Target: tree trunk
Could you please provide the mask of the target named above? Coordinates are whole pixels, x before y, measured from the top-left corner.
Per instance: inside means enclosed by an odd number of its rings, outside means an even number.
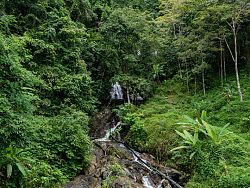
[[[237,84],[238,92],[240,99],[241,103],[243,100],[243,94],[242,96],[240,81],[238,67],[238,56],[237,41],[237,37],[235,23],[233,20],[233,29],[234,43],[235,63],[235,69]]]
[[[173,23],[173,30],[174,38],[176,38],[176,30],[175,23]]]
[[[195,96],[197,93],[197,85],[196,74],[195,77]]]
[[[182,78],[182,73],[181,70],[182,72],[181,67],[179,60],[178,61],[179,70],[180,74],[180,78]]]
[[[218,62],[218,73],[220,79],[221,77],[221,68],[219,60]]]
[[[226,44],[233,60],[235,65],[235,72],[236,76],[237,86],[239,96],[241,103],[243,100],[243,94],[242,96],[240,81],[238,67],[238,56],[237,39],[237,31],[236,24],[234,20],[232,20],[232,25],[228,23],[228,24],[231,28],[233,33],[234,45],[234,55],[226,39],[226,37],[224,37]]]
[[[245,52],[247,67],[248,73],[250,73],[250,30],[248,31],[246,31],[245,37],[246,35],[245,48]]]
[[[223,66],[224,72],[223,70],[224,74],[224,81],[226,82],[227,81],[226,72],[226,65],[225,52],[223,54]]]
[[[204,79],[205,70],[203,68],[202,75],[202,79],[203,87],[203,91],[204,97],[206,95],[205,84],[205,77]]]
[[[222,87],[224,85],[223,80],[224,82],[223,77],[224,74],[223,73],[224,68],[223,70],[223,58],[222,43],[220,39],[220,75]]]
[[[188,69],[187,62],[185,62],[186,66],[186,82],[188,94],[190,92],[189,87],[189,78]]]

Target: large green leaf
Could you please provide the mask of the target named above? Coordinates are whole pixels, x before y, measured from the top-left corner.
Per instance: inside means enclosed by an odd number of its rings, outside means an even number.
[[[192,159],[193,157],[196,153],[197,152],[193,152],[193,154],[192,152],[189,158]]]
[[[186,137],[186,139],[187,137],[189,141],[193,142],[193,136],[187,131],[185,130],[183,131]]]
[[[206,121],[202,120],[203,125],[204,125],[208,136],[212,139],[216,138],[215,137],[215,133],[212,126],[207,123]]]
[[[188,139],[185,134],[182,133],[176,130],[175,130],[177,134],[183,138],[183,139],[187,140]]]
[[[171,152],[177,150],[183,149],[187,149],[191,147],[187,146],[178,146],[180,147],[176,147],[171,150]]]
[[[26,174],[26,168],[20,163],[16,163],[16,164],[18,168],[24,177]]]
[[[224,133],[225,129],[231,124],[229,123],[228,123],[224,126],[223,127],[220,131],[218,137],[221,137],[227,135],[225,134]]]
[[[206,111],[202,111],[201,118],[202,120],[206,120],[207,115]]]
[[[12,174],[12,165],[11,164],[7,164],[7,178],[10,178]]]
[[[194,145],[197,143],[198,139],[199,129],[197,127],[195,130],[194,138],[194,142],[193,140]]]

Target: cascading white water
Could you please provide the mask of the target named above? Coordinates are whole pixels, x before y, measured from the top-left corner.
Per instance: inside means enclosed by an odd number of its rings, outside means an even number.
[[[149,180],[148,176],[143,176],[142,179],[143,184],[145,188],[154,188],[151,184]]]
[[[147,188],[161,188],[165,186],[163,184],[166,180],[168,184],[170,182],[173,184],[177,187],[180,188],[182,188],[179,184],[174,181],[167,175],[166,175],[157,169],[151,166],[150,162],[149,162],[141,157],[144,157],[138,152],[128,146],[127,146],[121,142],[114,139],[115,141],[119,143],[119,147],[121,148],[125,148],[128,152],[132,154],[133,158],[132,161],[139,164],[145,168],[143,170],[141,169],[143,172],[139,178],[143,184],[144,187]],[[113,120],[111,124],[113,127],[107,130],[105,136],[101,138],[93,140],[95,142],[111,142],[110,137],[115,130],[121,125],[121,122],[119,122],[115,124],[115,121]],[[151,177],[151,173],[152,171],[157,173],[159,175],[164,177],[166,179],[162,179],[158,184],[159,185],[154,185],[153,181],[152,181]],[[110,127],[110,124],[106,124],[106,128]],[[137,181],[136,178],[136,176],[134,176],[134,180]]]
[[[160,184],[156,187],[158,188],[162,188],[162,186],[163,182],[167,181],[164,179],[162,180],[161,180]]]
[[[95,187],[91,185],[101,185],[98,187],[101,187],[103,181],[105,180],[104,175],[110,173],[110,169],[103,165],[112,165],[119,162],[119,164],[126,173],[126,182],[119,182],[118,185],[135,185],[132,187],[159,188],[168,187],[169,183],[170,183],[176,186],[174,187],[183,188],[176,183],[165,173],[157,169],[157,166],[153,159],[147,154],[142,154],[136,151],[128,145],[122,140],[120,135],[112,135],[115,131],[121,127],[121,122],[117,122],[117,118],[113,117],[112,121],[109,119],[102,123],[100,121],[103,117],[101,113],[98,121],[94,121],[96,125],[100,125],[94,127],[99,132],[94,132],[93,137],[99,136],[99,138],[91,140],[96,144],[93,160],[91,163],[92,164],[90,173],[85,177],[81,175],[79,178],[85,180],[80,182],[78,178],[76,181],[69,182],[64,188],[82,187],[81,185],[87,185],[83,187],[93,187]],[[92,177],[95,173],[100,177],[100,181],[90,181],[90,177]],[[148,161],[143,158],[152,159]],[[115,155],[113,155],[113,151],[115,151]],[[110,118],[113,116],[106,116]],[[77,186],[73,185],[76,184]]]
[[[119,83],[117,81],[116,83],[112,85],[112,88],[110,92],[111,98],[111,99],[116,100],[123,100],[124,98],[123,99],[123,94],[122,89]]]
[[[136,162],[145,167],[150,171],[152,171],[152,169],[147,165],[147,161],[141,158],[140,157],[140,153],[132,149],[131,148],[131,152],[133,156],[135,162]]]
[[[106,141],[110,141],[109,138],[113,132],[117,129],[118,126],[120,126],[121,122],[118,122],[114,127],[106,131],[106,133],[104,137],[102,138],[96,139],[93,141],[105,142]]]

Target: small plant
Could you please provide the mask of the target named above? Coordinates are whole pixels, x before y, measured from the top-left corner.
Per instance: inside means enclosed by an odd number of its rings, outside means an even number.
[[[165,76],[164,70],[162,65],[158,64],[153,64],[152,70],[153,74],[153,78],[158,82],[156,83],[160,83],[160,78],[161,76]]]
[[[137,123],[135,122],[138,122],[140,118],[139,119],[138,114],[134,113],[128,113],[123,119],[123,124],[129,126],[129,127],[135,124]]]
[[[24,151],[20,149],[14,149],[12,145],[9,146],[9,147],[4,150],[3,151],[1,154],[0,169],[6,169],[6,177],[9,178],[11,177],[13,173],[13,169],[14,169],[18,170],[21,174],[21,175],[25,176],[26,174],[27,169],[26,168],[23,164],[24,161],[28,161],[27,160],[26,158],[21,156],[21,153]]]
[[[197,144],[199,141],[199,133],[202,133],[210,138],[215,145],[220,144],[223,139],[223,137],[230,133],[225,133],[225,129],[230,125],[226,124],[223,128],[219,129],[209,124],[207,121],[206,111],[202,111],[202,112],[201,116],[199,116],[194,120],[186,115],[187,122],[178,123],[178,124],[187,125],[183,128],[189,129],[195,133],[193,135],[185,129],[182,133],[176,130],[176,133],[183,138],[185,144],[172,149],[171,151],[173,151],[181,149],[191,149],[196,148]],[[196,151],[192,153],[191,152],[190,158],[191,158],[195,155]]]
[[[28,187],[29,188],[36,188],[41,187],[43,188],[60,187],[61,184],[67,181],[68,181],[66,176],[65,176],[61,170],[48,164],[49,163],[38,161],[40,162],[34,162],[32,166],[32,169],[29,170],[27,174],[24,178],[22,182],[22,188]]]
[[[109,173],[106,179],[103,181],[102,188],[107,188],[112,187],[112,185],[119,176],[124,176],[125,174],[124,170],[123,170],[122,166],[117,163],[114,164],[110,166],[109,167]]]
[[[176,133],[184,139],[184,142],[186,144],[172,149],[171,152],[176,150],[183,149],[188,149],[196,147],[197,143],[199,140],[198,136],[199,132],[199,129],[197,128],[196,127],[194,135],[191,135],[188,131],[184,130],[183,133],[180,132],[176,130]],[[191,152],[190,159],[194,156],[196,152],[193,152],[192,154]]]
[[[124,175],[124,172],[121,166],[122,165],[120,165],[117,163],[114,164],[109,167],[109,169],[112,174],[112,175],[116,175],[117,176],[122,175],[120,176]]]
[[[197,128],[198,130],[198,131],[209,137],[213,142],[213,143],[218,144],[222,141],[225,136],[231,132],[225,133],[226,128],[229,126],[229,123],[224,126],[224,127],[220,129],[213,126],[207,122],[207,115],[206,111],[202,111],[201,116],[196,116],[198,117],[194,120],[191,118],[186,116],[187,122],[177,123],[180,124],[185,125],[189,125],[189,127],[184,127],[186,128],[194,130],[196,132]]]
[[[134,112],[136,107],[132,104],[129,104],[127,103],[123,105],[120,105],[118,109],[114,109],[113,112],[115,113],[122,119],[128,115],[126,114],[129,114],[133,112]]]
[[[137,121],[137,122],[134,123],[130,128],[127,136],[126,137],[126,141],[131,145],[139,149],[139,148],[143,148],[143,147],[145,144],[148,138],[148,134],[145,128],[144,124],[141,123]]]

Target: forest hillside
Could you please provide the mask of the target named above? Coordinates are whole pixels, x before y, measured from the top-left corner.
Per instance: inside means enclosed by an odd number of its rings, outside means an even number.
[[[250,7],[249,0],[230,1],[226,0],[105,0],[0,0],[0,187],[59,187],[86,171],[91,163],[94,145],[90,135],[93,128],[91,119],[105,106],[111,106],[121,121],[124,140],[129,146],[152,155],[159,164],[171,166],[182,173],[182,184],[187,187],[249,187],[250,183],[249,149],[250,129]],[[122,100],[111,100],[110,93],[112,85],[118,82],[124,95]]]

